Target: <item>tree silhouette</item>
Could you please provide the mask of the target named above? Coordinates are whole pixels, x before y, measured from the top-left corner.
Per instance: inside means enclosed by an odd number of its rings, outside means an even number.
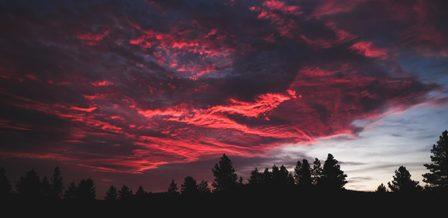
[[[71,182],[64,194],[64,199],[69,200],[73,200],[77,199],[77,193],[78,189],[77,185],[73,182]]]
[[[281,185],[280,170],[275,164],[274,164],[272,168],[272,179],[271,184],[275,187],[279,187]]]
[[[11,193],[12,189],[10,182],[7,177],[6,175],[6,171],[4,168],[0,168],[0,199],[9,197]]]
[[[41,190],[42,196],[43,198],[48,199],[50,198],[52,193],[51,190],[51,185],[47,177],[46,176],[42,179],[41,186]]]
[[[312,178],[312,182],[314,186],[319,186],[321,182],[322,176],[322,168],[320,160],[317,158],[316,157],[313,163],[313,167],[311,173]]]
[[[448,132],[446,129],[439,138],[436,144],[434,144],[431,150],[432,155],[430,156],[431,160],[431,164],[426,164],[424,165],[430,172],[423,175],[424,179],[422,180],[427,183],[430,189],[432,189],[448,191]]]
[[[207,194],[211,193],[211,190],[210,190],[208,182],[204,180],[203,180],[199,183],[198,188],[198,192],[202,194]]]
[[[168,190],[167,191],[169,194],[176,195],[180,192],[178,192],[178,187],[175,181],[173,180],[172,180],[168,187]]]
[[[96,196],[95,186],[93,180],[89,178],[88,179],[84,179],[79,182],[76,192],[76,199],[83,200],[94,200]]]
[[[63,179],[59,167],[56,167],[53,172],[53,174],[51,178],[51,189],[50,198],[55,199],[60,199],[62,198],[63,190],[64,190]]]
[[[187,176],[186,178],[185,176],[184,182],[181,187],[181,191],[182,195],[187,196],[192,196],[197,194],[198,192],[198,186],[196,181],[193,177],[189,176]]]
[[[24,199],[37,199],[42,197],[41,186],[40,180],[38,175],[37,174],[34,170],[30,170],[24,175],[26,176],[20,177],[20,178],[16,186],[19,196]]]
[[[387,191],[387,189],[383,183],[382,183],[377,187],[376,192],[379,193],[386,193]]]
[[[327,158],[324,164],[322,172],[321,184],[324,189],[333,191],[342,190],[347,182],[346,180],[347,174],[346,176],[342,170],[341,170],[337,160],[330,154],[328,154]]]
[[[277,176],[275,176],[277,180],[279,187],[286,188],[290,187],[290,186],[294,185],[294,179],[292,175],[289,172],[284,165],[281,165],[279,169],[278,168]],[[274,178],[274,175],[273,176]]]
[[[268,170],[270,169],[266,168],[265,169],[262,175],[262,185],[264,186],[268,186],[272,185],[272,183],[273,173]]]
[[[114,186],[110,186],[106,193],[105,200],[112,201],[117,200],[117,195],[118,197],[117,190]]]
[[[239,188],[243,188],[245,184],[244,185],[244,181],[243,177],[240,176],[237,183],[237,187]]]
[[[403,166],[401,166],[395,171],[395,175],[393,177],[393,181],[392,181],[388,183],[389,189],[393,192],[407,193],[414,192],[421,190],[421,188],[418,184],[418,182],[411,179],[411,175],[407,169]]]
[[[302,167],[302,163],[299,159],[296,163],[296,165],[294,169],[294,179],[296,184],[299,184],[300,183],[300,179],[301,175],[300,176],[300,171]]]
[[[128,200],[132,199],[133,195],[133,194],[132,190],[127,186],[125,185],[124,184],[118,192],[118,199],[121,200]]]
[[[301,188],[305,189],[309,189],[312,185],[312,178],[310,165],[306,159],[303,159],[303,163],[302,164],[299,160],[297,163],[294,172],[295,172],[294,176],[296,184]]]
[[[258,187],[248,192],[250,194],[266,190],[268,194],[279,192],[283,194],[295,184],[303,190],[312,190],[314,186],[327,191],[338,191],[343,190],[346,183],[346,176],[340,168],[339,162],[329,153],[322,167],[318,158],[314,160],[312,169],[307,160],[298,161],[294,170],[294,174],[290,173],[284,165],[278,167],[274,164],[271,170],[267,167],[262,173],[256,168],[252,171],[247,186],[243,182],[243,177],[237,177],[230,159],[224,154],[212,170],[215,178],[213,185],[218,191],[236,190],[238,194],[245,193],[244,188]],[[29,199],[33,200],[44,199],[61,199],[63,190],[63,180],[60,170],[57,166],[49,180],[46,176],[41,179],[34,170],[27,171],[16,184],[18,195],[21,199]],[[438,142],[432,147],[431,164],[424,164],[431,172],[423,175],[425,180],[429,184],[432,190],[446,190],[447,170],[447,153],[448,131],[444,131]],[[110,186],[106,193],[105,200],[132,200],[136,199],[146,200],[154,198],[174,196],[178,194],[178,187],[173,179],[168,187],[167,194],[149,195],[140,185],[134,196],[131,189],[124,184],[118,192],[114,186]],[[411,174],[403,165],[396,170],[392,181],[387,184],[391,192],[409,193],[423,190],[418,181],[411,180]],[[96,196],[94,183],[92,179],[84,179],[77,184],[73,182],[66,188],[63,198],[69,200],[94,200]],[[207,196],[212,193],[207,181],[203,180],[199,183],[191,176],[186,176],[181,187],[182,196],[199,197]],[[4,169],[0,167],[0,198],[4,199],[7,195],[12,196],[12,189]],[[389,191],[384,184],[380,184],[376,189],[376,193],[385,193]]]
[[[286,185],[286,187],[295,185],[294,184],[294,178],[293,174],[290,173],[284,165],[281,165],[280,169],[280,173],[282,180],[282,184]]]
[[[251,170],[251,175],[248,181],[249,186],[256,187],[254,186],[258,186],[262,184],[262,173],[259,172],[257,168],[255,168],[252,172]]]
[[[142,186],[139,186],[135,194],[135,198],[138,200],[142,200],[146,199],[147,195],[147,194],[143,188]]]
[[[238,178],[234,168],[233,167],[231,160],[224,154],[220,159],[220,161],[216,164],[212,170],[214,176],[214,180],[213,187],[214,185],[216,191],[226,191],[235,189],[237,185],[237,180]]]

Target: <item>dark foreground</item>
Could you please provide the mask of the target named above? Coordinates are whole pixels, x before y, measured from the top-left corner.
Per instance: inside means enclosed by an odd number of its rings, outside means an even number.
[[[248,217],[261,216],[281,217],[279,216],[298,217],[305,214],[320,215],[329,214],[337,216],[353,215],[362,217],[367,216],[389,216],[393,214],[402,216],[407,215],[426,217],[432,216],[443,217],[448,205],[448,193],[419,193],[409,194],[387,193],[348,192],[338,193],[307,193],[277,192],[279,193],[263,194],[219,194],[197,197],[169,197],[156,194],[149,200],[109,201],[99,200],[82,202],[65,200],[61,201],[37,201],[11,200],[1,203],[1,209],[4,213],[13,215],[7,217],[18,217],[31,213],[35,216],[48,215],[63,217],[69,216],[84,217],[98,216],[103,217],[111,216],[132,217],[166,217],[193,216],[198,215],[212,217],[240,217],[244,215]]]

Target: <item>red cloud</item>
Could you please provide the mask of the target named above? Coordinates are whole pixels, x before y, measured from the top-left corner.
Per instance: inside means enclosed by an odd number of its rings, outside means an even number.
[[[340,45],[340,44],[345,43],[356,38],[356,36],[355,35],[337,27],[335,23],[331,22],[329,22],[325,23],[325,25],[329,30],[333,31],[334,35],[334,37],[328,38],[313,38],[307,37],[305,34],[307,33],[301,35],[300,38],[302,40],[309,45],[316,48],[323,48],[325,49]]]
[[[319,17],[332,15],[342,13],[349,12],[357,5],[362,2],[364,1],[362,0],[342,0],[344,1],[338,0],[324,0],[322,4],[319,4],[319,5],[313,12],[312,16],[319,18]]]
[[[101,80],[103,81],[98,81],[90,83],[93,85],[91,86],[98,87],[105,87],[113,85],[113,83],[109,81],[105,80]]]
[[[293,130],[291,131],[278,132],[273,129],[265,128],[252,128],[246,125],[240,123],[229,117],[229,115],[238,115],[250,118],[265,118],[259,117],[263,114],[265,115],[273,110],[284,102],[296,98],[293,91],[289,91],[287,95],[270,93],[259,96],[255,102],[245,102],[233,99],[228,100],[231,104],[214,106],[209,108],[203,109],[190,108],[183,106],[173,108],[149,110],[138,110],[138,112],[147,118],[161,117],[168,121],[184,123],[198,127],[212,129],[238,131],[242,133],[264,137],[294,138],[296,136]]]
[[[413,79],[397,79],[386,77],[371,76],[359,74],[354,66],[347,64],[327,69],[323,69],[318,67],[306,67],[301,70],[292,86],[299,90],[300,100],[289,102],[272,114],[272,118],[286,119],[300,129],[306,130],[307,133],[314,138],[320,136],[352,133],[356,130],[351,125],[354,120],[359,119],[372,119],[381,116],[385,111],[384,107],[389,108],[406,108],[410,105],[415,104],[424,100],[424,95],[427,91],[426,88],[420,87]],[[289,114],[289,116],[283,116],[283,114]],[[379,108],[378,105],[384,105]]]
[[[270,9],[271,10],[277,10],[287,14],[295,14],[300,11],[300,7],[295,5],[287,5],[283,2],[279,0],[266,0],[265,2],[264,0],[263,6]]]
[[[391,109],[406,108],[424,101],[426,94],[436,86],[422,83],[413,78],[394,78],[375,61],[365,61],[369,58],[384,60],[400,66],[390,51],[364,39],[377,39],[387,45],[395,44],[394,53],[398,55],[401,44],[378,35],[370,36],[376,28],[355,23],[365,1],[347,1],[342,4],[338,1],[290,1],[274,0],[233,2],[217,0],[211,3],[220,7],[205,7],[209,1],[174,4],[164,1],[148,1],[122,6],[119,0],[116,7],[105,7],[100,20],[79,19],[79,11],[54,16],[63,18],[71,15],[74,28],[97,29],[99,25],[111,27],[101,31],[85,32],[76,35],[78,40],[72,40],[72,27],[65,29],[67,22],[43,18],[40,12],[26,15],[37,19],[18,19],[15,25],[5,25],[4,37],[0,41],[4,52],[0,59],[1,109],[0,128],[5,136],[0,147],[0,156],[11,157],[53,159],[68,162],[101,171],[139,173],[168,164],[193,162],[205,157],[225,153],[242,157],[260,157],[272,149],[287,143],[309,143],[320,137],[330,137],[340,134],[355,134],[360,129],[352,125],[356,119],[375,119]],[[413,31],[399,32],[406,40],[404,45],[415,43],[427,49],[438,45],[442,53],[446,44],[442,31],[432,24],[434,19],[422,3],[411,10],[404,10],[400,2],[397,7],[391,10],[401,12],[391,19]],[[122,9],[123,16],[118,16],[110,8]],[[416,12],[415,20],[409,18],[410,12]],[[8,16],[7,21],[24,15]],[[86,7],[86,15],[95,12]],[[370,26],[369,19],[362,19]],[[373,5],[378,1],[366,1]],[[382,9],[374,12],[385,13]],[[47,34],[53,30],[57,34]],[[387,34],[395,31],[383,31]]]
[[[129,98],[118,92],[103,96],[99,93],[92,95],[101,97],[89,98],[89,106],[82,106],[63,104],[49,104],[23,99],[17,101],[15,105],[21,108],[29,108],[71,122],[73,127],[64,139],[64,143],[75,144],[89,143],[90,138],[102,139],[117,144],[109,144],[110,148],[128,146],[129,154],[109,154],[107,158],[95,152],[82,152],[74,150],[67,154],[43,153],[13,155],[27,155],[32,158],[47,158],[54,157],[63,160],[75,162],[99,171],[139,173],[166,164],[192,162],[206,156],[224,153],[246,157],[253,157],[261,155],[266,151],[286,143],[300,143],[311,142],[317,137],[323,137],[341,134],[353,134],[356,130],[352,125],[353,120],[374,118],[383,115],[383,107],[406,107],[422,100],[426,88],[419,88],[416,82],[410,79],[395,79],[383,76],[379,77],[358,74],[356,67],[349,65],[342,65],[334,68],[305,67],[300,70],[289,88],[281,93],[267,93],[259,95],[250,101],[230,98],[222,103],[205,107],[189,104],[183,104],[167,107],[144,108],[137,99]]]
[[[388,57],[388,53],[386,49],[381,48],[377,47],[373,44],[373,42],[364,41],[360,41],[352,45],[350,48],[360,54],[366,56],[364,57],[374,58],[385,59]]]
[[[262,6],[252,6],[248,9],[254,12],[257,14],[257,18],[261,20],[266,20],[270,22],[275,25],[278,31],[281,36],[289,37],[293,37],[293,31],[297,29],[297,24],[294,19],[291,18],[291,16],[296,16],[300,15],[300,7],[296,5],[288,5],[282,1],[278,0],[264,0]]]
[[[74,106],[71,106],[70,109],[77,111],[91,113],[97,109],[97,107],[90,107],[86,108]]]
[[[107,29],[104,30],[98,33],[81,33],[77,35],[77,38],[81,40],[86,44],[90,46],[93,46],[97,44],[102,41],[105,37],[109,35],[109,30]]]
[[[259,96],[255,102],[245,102],[234,99],[230,99],[231,104],[227,105],[215,106],[207,110],[212,114],[220,113],[231,114],[236,114],[248,117],[252,117],[255,118],[274,109],[278,106],[285,101],[290,100],[296,98],[295,94],[293,90],[288,90],[288,95],[278,94],[272,94],[270,93]]]
[[[196,34],[192,34],[174,29],[171,32],[165,33],[158,32],[150,29],[144,29],[137,24],[133,23],[132,26],[137,30],[142,33],[139,37],[129,40],[129,44],[140,47],[143,49],[153,49],[153,54],[158,64],[194,80],[198,79],[207,74],[215,73],[221,68],[225,68],[233,63],[231,57],[234,51],[230,45],[226,45],[225,41],[227,36],[220,34],[216,28],[206,30],[199,38]],[[197,61],[185,61],[185,59],[192,60]]]

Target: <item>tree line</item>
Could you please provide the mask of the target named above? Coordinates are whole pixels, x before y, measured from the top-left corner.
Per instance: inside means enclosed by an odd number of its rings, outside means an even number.
[[[238,176],[230,158],[224,154],[215,165],[212,170],[214,179],[210,186],[209,182],[204,180],[199,182],[191,176],[185,177],[180,187],[172,180],[163,196],[171,198],[208,196],[218,193],[250,192],[257,193],[273,191],[277,192],[293,190],[303,192],[317,192],[324,193],[345,191],[347,175],[341,170],[339,162],[329,153],[323,164],[316,158],[311,165],[307,159],[298,160],[292,173],[283,164],[279,167],[275,165],[260,172],[256,167],[245,183],[243,178]],[[0,199],[10,198],[35,200],[39,199],[56,200],[96,200],[96,189],[94,181],[89,178],[80,180],[78,183],[72,182],[65,188],[60,168],[56,167],[50,177],[45,176],[41,179],[35,170],[30,170],[17,181],[14,189],[6,175],[5,169],[0,167]],[[382,193],[388,192],[407,193],[413,193],[425,191],[448,191],[448,131],[444,131],[437,142],[431,149],[431,163],[423,165],[430,171],[423,176],[426,187],[421,186],[418,181],[412,180],[410,172],[402,165],[396,170],[392,180],[387,186],[380,184],[375,192]],[[135,193],[128,186],[124,185],[119,188],[111,185],[105,194],[105,200],[140,200],[151,199],[155,194],[145,191],[141,185]]]

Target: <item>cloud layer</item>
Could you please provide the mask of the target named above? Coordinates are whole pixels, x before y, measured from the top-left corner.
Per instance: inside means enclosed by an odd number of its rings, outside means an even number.
[[[445,21],[447,5],[442,1],[374,1],[358,0],[338,1],[316,0],[309,1],[281,0],[240,1],[236,0],[146,1],[43,1],[19,1],[0,2],[0,132],[1,136],[0,151],[2,158],[29,158],[58,160],[104,172],[140,173],[166,165],[188,163],[224,153],[235,156],[250,158],[260,157],[272,149],[288,143],[310,144],[318,138],[357,133],[363,130],[352,121],[375,119],[392,110],[402,110],[427,100],[427,94],[440,88],[440,84],[423,82],[400,66],[399,58],[405,54],[443,58],[448,55],[448,34]]]

